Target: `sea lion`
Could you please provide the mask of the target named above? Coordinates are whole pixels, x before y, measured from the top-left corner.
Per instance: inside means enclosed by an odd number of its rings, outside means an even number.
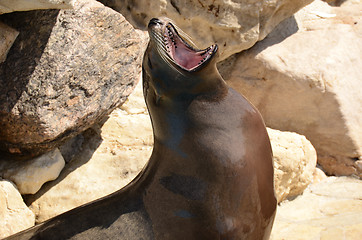
[[[258,111],[240,94],[228,87],[218,72],[216,66],[217,45],[213,45],[206,49],[199,50],[192,46],[179,35],[179,30],[167,18],[151,19],[148,26],[150,41],[143,60],[143,77],[144,95],[150,115],[154,133],[154,148],[148,164],[132,182],[122,189],[110,195],[60,215],[41,224],[13,236],[8,239],[174,239],[258,239],[268,239],[271,231],[276,210],[276,201],[273,184],[273,167],[271,147],[264,123]]]

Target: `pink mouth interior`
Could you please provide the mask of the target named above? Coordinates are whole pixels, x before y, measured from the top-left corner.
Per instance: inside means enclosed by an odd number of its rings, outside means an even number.
[[[205,62],[210,59],[214,52],[215,44],[203,50],[197,50],[193,48],[189,45],[179,36],[177,32],[171,24],[166,25],[166,31],[164,34],[164,38],[166,45],[167,51],[169,55],[175,62],[177,64],[182,68],[186,70],[190,71],[194,70],[200,66]]]

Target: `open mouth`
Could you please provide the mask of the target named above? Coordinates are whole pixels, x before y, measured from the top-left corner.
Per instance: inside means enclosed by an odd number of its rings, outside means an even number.
[[[212,45],[204,50],[200,50],[196,49],[191,46],[183,39],[179,35],[177,31],[174,26],[170,23],[168,23],[165,28],[163,35],[164,41],[166,48],[168,54],[179,67],[185,70],[190,71],[195,71],[202,67],[206,63],[210,60],[217,51],[217,45]]]

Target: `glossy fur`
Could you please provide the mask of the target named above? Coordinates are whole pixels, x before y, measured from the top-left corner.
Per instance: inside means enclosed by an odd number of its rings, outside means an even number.
[[[271,147],[264,123],[258,111],[241,95],[227,86],[217,71],[214,57],[195,71],[191,72],[177,68],[175,63],[165,63],[157,48],[157,43],[152,37],[144,57],[143,68],[143,76],[144,94],[151,118],[154,132],[154,147],[152,155],[144,170],[126,187],[106,197],[58,216],[42,224],[13,236],[8,239],[170,239],[174,240],[181,239],[195,240],[204,239],[243,239],[260,240],[269,238],[276,210],[276,201],[273,185],[273,168]],[[160,19],[149,27],[150,36],[161,29],[168,20]]]

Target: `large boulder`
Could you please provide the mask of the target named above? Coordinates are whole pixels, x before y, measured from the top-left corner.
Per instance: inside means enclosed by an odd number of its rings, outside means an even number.
[[[279,23],[286,18],[291,16],[302,7],[312,2],[312,0],[242,0],[235,1],[217,0],[207,0],[203,1],[195,0],[186,1],[172,0],[141,0],[137,1],[129,0],[100,0],[105,4],[119,11],[130,21],[135,25],[145,28],[151,18],[163,16],[168,17],[174,21],[181,29],[187,33],[200,48],[204,48],[216,42],[219,47],[220,59],[224,59],[233,54],[249,48],[262,39]]]
[[[4,0],[0,1],[0,14],[7,13],[15,11],[27,11],[37,9],[57,9],[72,8],[76,0]]]
[[[83,131],[107,115],[116,107],[123,103],[131,92],[139,78],[141,70],[141,61],[145,46],[145,41],[132,26],[128,23],[122,15],[96,1],[84,0],[75,3],[75,10],[44,10],[6,14],[0,16],[1,20],[20,32],[4,63],[0,64],[0,149],[18,155],[33,156],[54,148],[65,140]]]
[[[33,212],[26,206],[20,194],[17,190],[15,185],[9,181],[0,178],[0,239],[8,236],[20,231],[28,228],[34,226],[35,222],[35,216]]]
[[[265,39],[249,50],[234,56],[220,64],[222,74],[230,85],[245,95],[261,112],[267,125],[272,128],[287,131],[296,132],[306,136],[317,150],[318,156],[318,162],[328,174],[343,175],[360,174],[355,162],[362,154],[362,80],[361,76],[362,63],[361,59],[362,51],[361,39],[362,35],[361,19],[362,5],[356,5],[347,9],[330,7],[327,3],[316,1],[292,17],[286,20],[281,24]]]

